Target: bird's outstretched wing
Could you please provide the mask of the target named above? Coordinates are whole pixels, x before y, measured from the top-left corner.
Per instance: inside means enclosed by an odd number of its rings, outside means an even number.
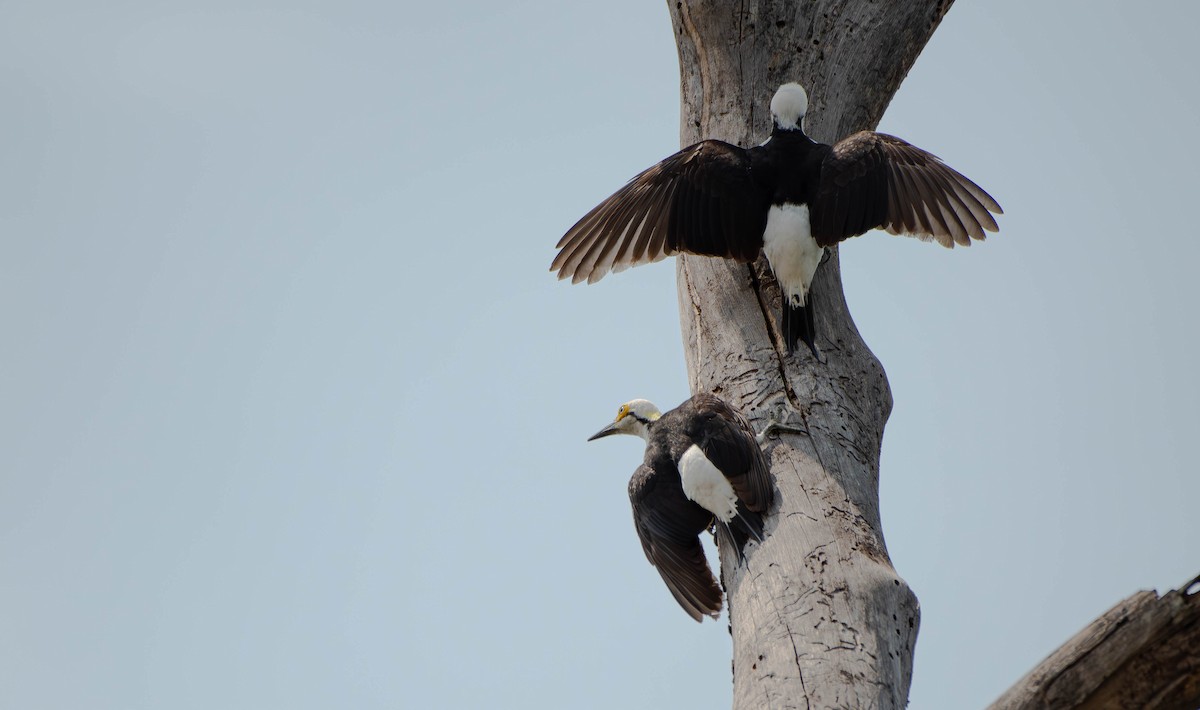
[[[680,252],[737,259],[743,261],[754,260],[760,249],[769,198],[753,178],[751,151],[721,141],[707,140],[684,149],[642,172],[584,216],[557,243],[559,251],[550,268],[562,279],[593,283],[611,271],[620,271],[631,266],[654,262]]]
[[[811,208],[811,231],[819,245],[828,246],[880,226],[890,232],[936,241],[944,246],[969,245],[972,239],[983,240],[985,231],[997,231],[998,227],[991,213],[1003,214],[999,204],[975,183],[948,166],[935,156],[900,139],[886,134],[864,131],[850,136],[834,145],[823,161],[820,183]]]
[[[698,536],[679,523],[690,514],[675,508],[700,511],[699,507],[683,498],[681,491],[677,498],[652,495],[654,473],[644,465],[638,469],[630,483],[630,494],[636,530],[647,558],[658,571],[668,589],[683,609],[696,621],[701,621],[703,616],[718,617],[721,608],[723,595],[708,565]]]

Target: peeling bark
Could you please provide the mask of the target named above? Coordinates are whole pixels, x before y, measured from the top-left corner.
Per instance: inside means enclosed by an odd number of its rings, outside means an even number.
[[[811,296],[817,305],[818,342],[829,362],[818,365],[807,352],[787,357],[779,328],[780,295],[763,259],[750,267],[719,259],[679,257],[677,269],[683,336],[692,391],[715,391],[744,410],[760,429],[769,418],[808,431],[807,435],[785,434],[765,446],[779,493],[765,544],[749,549],[747,563],[739,567],[729,550],[721,550],[734,646],[734,708],[903,708],[907,703],[919,616],[917,599],[890,564],[879,521],[878,456],[891,399],[884,370],[856,331],[842,293],[836,248],[817,273]],[[768,102],[779,84],[797,80],[809,90],[808,133],[825,143],[874,126],[951,3],[947,0],[914,0],[904,3],[847,0],[715,2],[711,0],[668,0],[679,50],[681,70],[681,145],[712,137],[745,146],[763,141],[770,131]]]

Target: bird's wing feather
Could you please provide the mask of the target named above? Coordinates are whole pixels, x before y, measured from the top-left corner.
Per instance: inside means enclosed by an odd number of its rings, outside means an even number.
[[[850,136],[834,145],[823,161],[820,181],[811,210],[812,233],[818,243],[825,247],[880,226],[890,232],[936,241],[944,246],[969,245],[972,239],[983,240],[986,232],[999,230],[992,214],[1003,214],[999,204],[972,181],[948,166],[935,156],[900,139],[886,134],[864,131]]]
[[[631,266],[654,262],[679,252],[731,258],[746,262],[755,258],[760,248],[769,198],[753,177],[751,152],[723,141],[709,140],[690,146],[635,176],[625,186],[591,210],[562,236],[556,247],[560,250],[550,266],[562,278],[593,283],[611,271],[620,271]]]
[[[727,478],[739,500],[748,509],[759,513],[767,511],[773,499],[773,489],[768,465],[751,427],[742,415],[716,396],[706,393],[700,393],[691,398],[697,414],[692,420],[689,435],[698,444],[705,455]]]
[[[693,619],[700,621],[703,616],[718,617],[721,608],[722,593],[709,567],[699,539],[696,534],[685,529],[678,524],[678,516],[665,507],[662,499],[647,494],[647,490],[638,482],[644,482],[654,474],[643,465],[635,475],[629,488],[635,526],[646,557],[659,573],[670,592],[680,605]],[[666,507],[677,501],[665,501]]]

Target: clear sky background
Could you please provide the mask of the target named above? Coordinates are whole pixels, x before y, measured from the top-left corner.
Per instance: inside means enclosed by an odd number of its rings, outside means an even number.
[[[643,454],[632,437],[584,443],[627,399],[646,396],[667,409],[688,396],[671,262],[638,268],[587,287],[559,283],[546,271],[560,233],[630,176],[678,148],[678,65],[664,2],[595,3],[194,2],[5,0],[0,18],[0,707],[60,710],[463,707],[725,708],[731,698],[726,622],[695,624],[681,612],[641,553],[631,522],[624,485]],[[896,402],[882,449],[882,515],[892,560],[922,601],[911,706],[947,710],[984,706],[1095,616],[1138,589],[1179,587],[1200,571],[1197,328],[1198,101],[1195,1],[958,0],[900,90],[880,127],[938,154],[994,194],[1006,209],[999,234],[965,251],[874,233],[843,247],[846,294],[859,329],[886,367]]]

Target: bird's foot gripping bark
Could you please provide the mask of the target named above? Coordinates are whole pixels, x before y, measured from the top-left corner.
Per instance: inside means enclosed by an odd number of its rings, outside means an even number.
[[[809,431],[803,428],[790,425],[777,419],[773,412],[765,427],[756,437],[758,444],[762,446],[774,435],[782,433],[788,433],[804,435],[809,435]]]

